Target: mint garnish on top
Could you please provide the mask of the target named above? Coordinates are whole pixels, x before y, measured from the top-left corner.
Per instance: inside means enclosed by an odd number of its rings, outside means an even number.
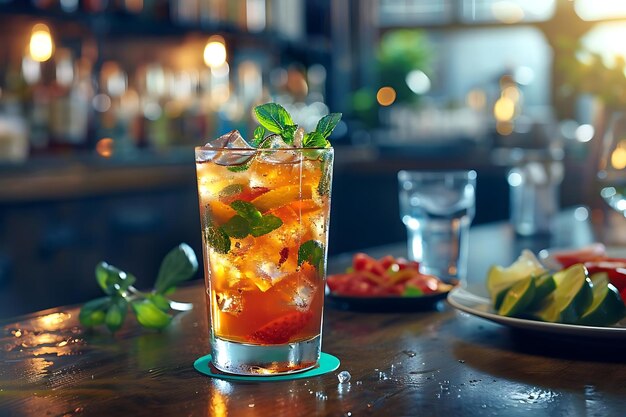
[[[253,139],[252,143],[254,147],[259,147],[264,138],[266,130],[263,126],[257,126],[253,133]]]
[[[249,142],[252,147],[259,149],[272,148],[276,149],[305,148],[325,148],[330,147],[329,137],[342,117],[342,113],[330,113],[320,119],[314,131],[306,133],[295,123],[286,109],[277,103],[265,103],[254,108],[254,112],[260,124],[255,129]],[[249,169],[252,158],[238,165],[228,165],[227,169],[232,172],[241,172]],[[276,135],[280,136],[284,142],[283,146],[276,147],[274,139]],[[317,159],[317,155],[313,154],[305,156],[310,159]]]
[[[294,141],[294,135],[298,127],[294,122],[287,110],[277,103],[268,103],[254,107],[254,112],[261,126],[257,127],[254,132],[253,145],[259,147],[264,140],[265,130],[271,134],[279,134],[288,145],[293,145]],[[314,131],[305,134],[302,144],[304,148],[322,148],[331,146],[328,138],[342,117],[342,113],[331,113],[321,118]]]
[[[294,123],[289,113],[281,106],[275,103],[267,103],[256,107],[255,107],[254,111],[257,118],[262,127],[266,129],[270,132],[278,134],[282,136],[286,143],[291,144],[293,139],[293,134],[297,127]],[[289,141],[288,137],[291,137],[291,142]]]

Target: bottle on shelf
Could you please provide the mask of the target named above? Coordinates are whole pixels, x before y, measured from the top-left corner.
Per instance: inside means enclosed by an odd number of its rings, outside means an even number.
[[[56,72],[55,80],[50,89],[50,121],[49,125],[53,146],[60,148],[84,148],[87,144],[91,102],[93,94],[90,78],[91,70],[91,64],[85,59],[74,61],[70,51],[66,49],[61,49],[55,54]]]
[[[0,72],[6,80],[0,80],[0,115],[13,108],[11,115],[19,113],[28,129],[28,137],[31,153],[53,153],[92,150],[103,139],[114,145],[115,153],[142,148],[162,149],[175,146],[198,144],[224,130],[238,128],[245,132],[249,131],[253,121],[248,109],[263,100],[277,100],[305,116],[323,110],[325,69],[315,68],[307,73],[305,65],[291,59],[276,58],[290,48],[280,40],[300,40],[305,33],[304,0],[27,0],[14,10],[33,12],[32,22],[45,18],[50,26],[58,30],[54,37],[47,25],[33,25],[30,44],[27,53],[6,53],[9,63],[0,62]],[[170,24],[182,26],[170,33],[190,33],[185,36],[158,37],[158,42],[132,42],[132,38],[146,23],[155,24],[150,33],[163,29],[169,33]],[[138,27],[110,38],[106,36],[108,32],[96,26],[106,21],[116,30],[130,23],[138,23]],[[285,76],[279,87],[272,81],[273,63],[285,61],[280,72]],[[98,15],[79,24],[55,25],[58,19],[65,23],[71,20],[62,13],[74,13],[77,20],[90,14]],[[263,43],[253,34],[266,31],[271,36],[278,34],[279,42]],[[33,35],[41,28],[45,32],[33,51]],[[17,51],[26,45],[13,45],[8,48]]]

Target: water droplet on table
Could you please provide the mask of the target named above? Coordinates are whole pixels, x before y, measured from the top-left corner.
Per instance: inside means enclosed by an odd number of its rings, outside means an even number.
[[[340,383],[345,383],[349,382],[351,378],[351,374],[347,371],[341,371],[337,376]]]
[[[324,392],[318,391],[316,394],[316,398],[321,401],[324,401],[328,399],[328,397]]]

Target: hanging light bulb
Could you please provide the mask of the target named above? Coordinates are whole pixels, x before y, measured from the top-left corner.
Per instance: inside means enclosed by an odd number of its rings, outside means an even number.
[[[209,39],[204,49],[204,61],[206,65],[212,68],[220,67],[226,62],[227,56],[224,38],[218,35],[217,35],[209,38]]]
[[[44,62],[50,59],[52,55],[54,46],[50,31],[47,25],[40,23],[33,25],[29,46],[29,53],[32,59],[38,62]]]

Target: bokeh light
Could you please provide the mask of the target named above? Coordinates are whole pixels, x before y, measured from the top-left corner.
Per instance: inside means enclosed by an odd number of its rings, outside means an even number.
[[[425,93],[429,91],[431,87],[431,82],[429,78],[423,71],[419,70],[413,70],[408,73],[406,77],[406,81],[407,85],[412,92],[419,95]]]
[[[507,24],[511,24],[519,22],[524,19],[525,14],[524,11],[520,5],[515,3],[512,1],[497,1],[492,4],[492,12],[495,18],[502,22]]]
[[[51,58],[53,51],[53,43],[49,28],[44,24],[39,23],[34,25],[31,34],[29,46],[29,53],[32,59],[38,62],[45,62]]]
[[[396,91],[392,87],[386,86],[379,89],[376,96],[378,103],[382,106],[389,106],[395,102],[396,98]]]
[[[479,89],[473,89],[467,94],[466,98],[466,102],[468,106],[475,110],[479,110],[485,108],[487,101],[486,95],[484,91]]]
[[[496,122],[496,129],[497,133],[503,136],[505,136],[510,135],[513,131],[513,123],[508,121],[500,121]]]
[[[502,92],[502,96],[510,99],[514,102],[517,102],[520,98],[520,91],[517,87],[513,85],[508,85],[510,86],[505,87]]]
[[[613,168],[618,169],[622,169],[626,168],[626,147],[624,141],[621,141],[615,150],[611,153],[611,164]]]
[[[104,158],[108,158],[112,156],[114,151],[114,143],[113,139],[109,138],[102,138],[97,142],[96,147],[96,151],[100,156]]]
[[[515,114],[515,103],[510,97],[503,96],[497,100],[494,106],[494,115],[497,121],[508,121],[512,120]]]
[[[224,38],[218,35],[210,37],[204,49],[204,61],[206,65],[212,68],[216,68],[222,66],[226,61],[227,55]]]
[[[595,131],[594,127],[590,124],[583,124],[579,126],[578,126],[575,131],[575,137],[577,141],[582,142],[589,142],[593,137],[595,133]]]

